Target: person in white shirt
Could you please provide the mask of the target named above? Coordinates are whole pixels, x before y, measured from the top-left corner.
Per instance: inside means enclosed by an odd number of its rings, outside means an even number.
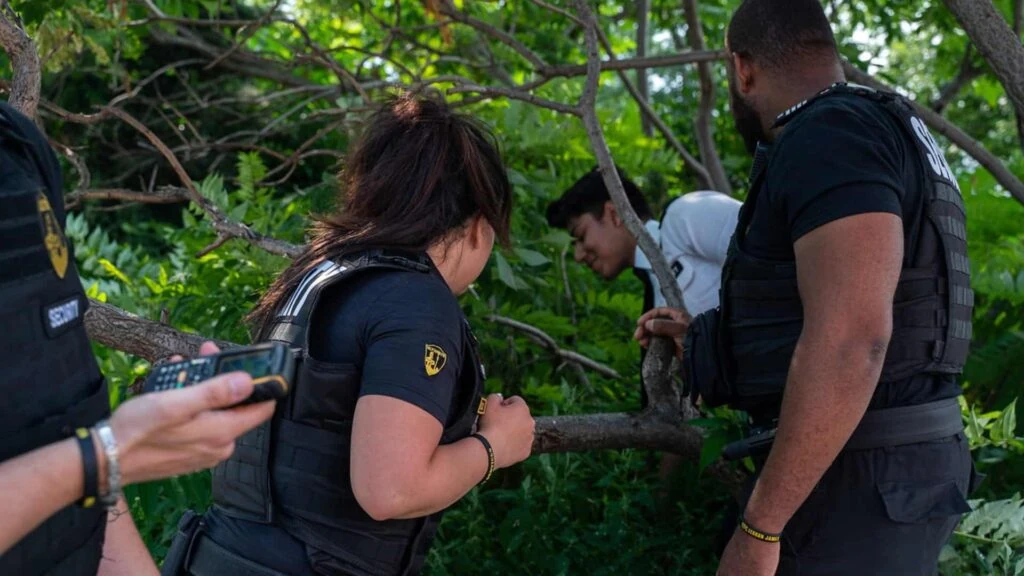
[[[698,191],[682,195],[668,205],[661,220],[657,220],[638,186],[616,167],[631,206],[660,247],[674,274],[683,295],[684,306],[691,316],[718,306],[721,271],[742,203],[720,192]],[[641,364],[646,353],[651,324],[665,316],[679,323],[688,320],[680,310],[668,308],[650,263],[627,228],[610,198],[601,176],[596,167],[579,179],[557,200],[549,204],[546,215],[549,226],[567,229],[575,240],[574,253],[575,260],[586,265],[605,280],[613,280],[629,267],[641,281],[645,291],[641,318],[634,336],[642,345]],[[658,475],[666,480],[680,461],[678,456],[663,454]],[[646,408],[648,400],[645,388],[641,385],[641,409]]]
[[[721,270],[737,220],[740,202],[722,193],[711,191],[700,191],[684,194],[670,203],[659,223],[638,187],[617,167],[630,204],[660,247],[672,269],[683,295],[683,301],[688,313],[693,316],[718,305]],[[595,168],[577,180],[559,199],[548,205],[547,220],[550,226],[567,229],[575,240],[574,260],[586,265],[605,280],[613,280],[630,267],[645,286],[643,313],[666,305],[650,263],[627,228],[611,200],[600,173]],[[646,395],[642,390],[642,406],[646,406]]]

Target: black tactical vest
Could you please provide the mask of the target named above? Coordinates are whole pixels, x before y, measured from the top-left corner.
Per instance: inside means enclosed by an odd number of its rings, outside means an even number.
[[[880,382],[896,381],[919,373],[960,374],[969,350],[974,295],[970,287],[970,268],[967,254],[965,212],[960,190],[936,142],[905,100],[898,96],[858,86],[838,84],[781,115],[775,126],[786,124],[815,101],[837,93],[854,94],[878,102],[879,113],[891,114],[915,144],[924,177],[919,184],[926,207],[920,222],[904,222],[904,229],[912,231],[905,248],[914,261],[904,264],[894,298],[893,330],[881,375]],[[736,409],[748,410],[779,405],[791,359],[802,328],[803,313],[798,291],[795,263],[758,259],[744,249],[745,233],[752,217],[766,171],[771,169],[771,160],[755,178],[751,192],[740,213],[723,272],[719,335],[726,381],[736,398],[728,399]],[[784,130],[772,149],[777,150],[785,144],[787,134]]]
[[[70,246],[63,232],[65,218],[59,165],[33,123],[5,103],[0,103],[0,327],[0,360],[6,372],[0,386],[4,400],[0,405],[0,462],[71,436],[75,428],[91,426],[110,414],[109,395],[93,355],[83,322],[88,303],[79,279]],[[62,509],[0,557],[0,574],[35,575],[39,574],[96,575],[102,550],[107,515],[103,506],[86,509],[73,505]]]
[[[297,353],[297,380],[290,396],[280,402],[272,420],[237,440],[234,456],[213,470],[213,498],[215,506],[229,516],[260,523],[274,524],[320,552],[315,567],[331,573],[387,575],[416,574],[421,569],[442,513],[416,519],[377,521],[369,517],[354,497],[349,478],[350,434],[362,377],[353,365],[328,363],[309,355],[308,328],[321,294],[328,288],[354,279],[363,271],[384,269],[413,270],[426,274],[435,273],[426,256],[374,250],[323,263],[308,274],[288,302],[279,311],[266,339],[290,344]],[[444,445],[466,437],[473,431],[481,404],[484,379],[476,342],[464,318],[463,364],[450,415],[440,442]]]

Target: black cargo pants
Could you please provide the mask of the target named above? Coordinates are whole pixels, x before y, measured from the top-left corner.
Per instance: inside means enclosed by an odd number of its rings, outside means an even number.
[[[970,510],[966,500],[978,482],[965,435],[959,433],[945,439],[903,446],[841,452],[787,525],[783,533],[779,576],[907,576],[936,574],[939,554],[964,513]]]

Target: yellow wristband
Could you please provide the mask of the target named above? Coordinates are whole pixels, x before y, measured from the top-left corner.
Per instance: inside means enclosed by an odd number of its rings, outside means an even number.
[[[781,534],[776,534],[768,533],[758,530],[745,521],[741,516],[739,523],[739,527],[743,532],[752,537],[763,542],[770,543],[778,543],[781,539]]]

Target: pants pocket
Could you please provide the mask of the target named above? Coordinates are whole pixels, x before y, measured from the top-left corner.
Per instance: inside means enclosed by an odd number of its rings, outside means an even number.
[[[960,515],[972,511],[954,480],[931,484],[919,482],[884,482],[878,484],[878,490],[883,502],[886,514],[893,522],[904,524],[922,524],[937,520],[945,520],[952,516]]]

